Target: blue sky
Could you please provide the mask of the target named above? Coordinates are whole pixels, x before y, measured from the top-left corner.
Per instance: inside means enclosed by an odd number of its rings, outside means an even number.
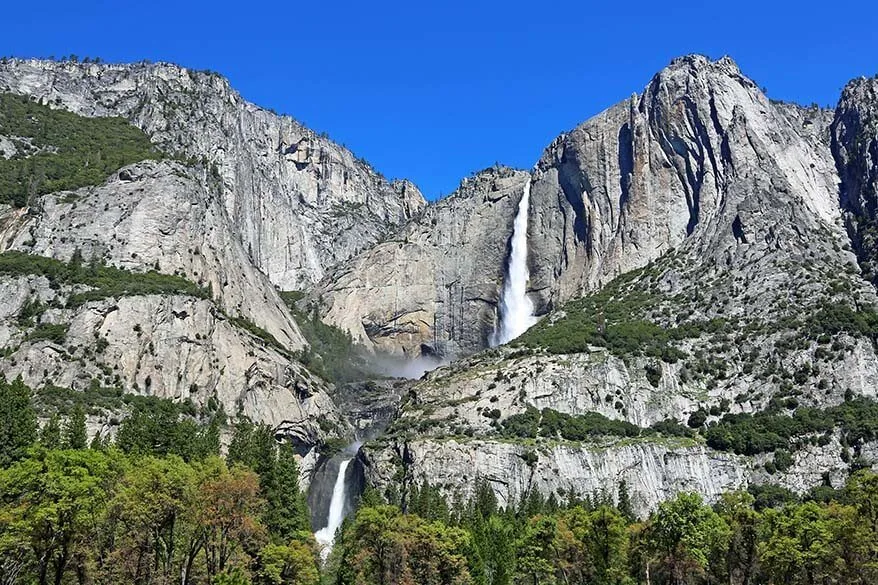
[[[697,52],[716,58],[728,53],[772,98],[834,106],[844,82],[855,76],[878,74],[878,7],[870,1],[818,2],[802,1],[668,2],[489,2],[449,0],[445,2],[186,2],[8,2],[0,28],[0,56],[99,56],[107,61],[164,60],[225,74],[246,99],[295,117],[349,147],[389,177],[410,177],[430,199],[451,192],[464,176],[497,162],[530,168],[554,136],[644,87],[654,73],[678,55]]]

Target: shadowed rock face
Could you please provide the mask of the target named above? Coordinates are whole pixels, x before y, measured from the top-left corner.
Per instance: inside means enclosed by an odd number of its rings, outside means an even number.
[[[862,79],[850,81],[843,91],[832,126],[832,149],[841,179],[840,200],[846,224],[866,278],[878,284],[878,268],[875,263],[878,253],[878,182],[878,79]]]
[[[357,502],[365,487],[365,481],[362,463],[356,458],[355,454],[343,452],[322,460],[316,468],[308,487],[307,500],[311,516],[312,528],[316,531],[326,526],[331,501],[341,462],[345,460],[350,460],[345,477],[345,495],[343,511],[344,517],[354,511]]]
[[[220,75],[195,71],[168,64],[112,65],[13,59],[0,62],[0,90],[23,94],[86,116],[122,116],[144,130],[152,141],[168,153],[187,159],[203,160],[216,169],[220,179],[219,197],[253,263],[268,276],[272,283],[284,290],[303,289],[320,279],[329,268],[382,238],[390,228],[418,214],[426,203],[417,188],[407,180],[390,184],[371,167],[344,148],[289,118],[264,110],[242,99]]]

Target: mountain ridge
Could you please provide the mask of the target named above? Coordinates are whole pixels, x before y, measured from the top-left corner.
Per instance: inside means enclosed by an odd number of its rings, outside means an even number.
[[[7,60],[0,63],[0,90],[28,95],[84,115],[116,115],[129,119],[168,153],[199,159],[217,167],[222,184],[222,200],[255,263],[281,288],[292,290],[318,279],[326,268],[382,235],[385,223],[392,224],[418,212],[426,202],[413,184],[398,193],[388,181],[346,149],[302,126],[292,118],[279,116],[242,99],[225,78],[168,64],[113,65],[32,60]],[[264,217],[258,215],[261,205],[272,212]],[[331,240],[335,246],[329,249],[322,242]]]
[[[108,377],[105,368],[120,361],[123,390],[206,402],[214,391],[227,410],[273,425],[302,447],[304,481],[323,460],[318,450],[371,424],[368,402],[373,397],[384,421],[395,410],[387,432],[366,444],[356,463],[372,486],[387,490],[435,481],[451,496],[450,477],[466,477],[465,490],[486,479],[508,504],[535,488],[546,496],[615,489],[621,477],[640,511],[681,490],[694,489],[711,498],[726,490],[775,481],[800,491],[824,481],[823,471],[838,485],[855,464],[842,452],[853,448],[858,461],[878,452],[868,435],[856,436],[832,418],[874,397],[878,382],[874,286],[869,282],[875,249],[876,96],[868,79],[851,83],[834,112],[772,101],[729,59],[689,55],[677,59],[653,76],[644,89],[553,139],[530,171],[494,166],[464,179],[452,196],[427,204],[411,182],[388,183],[344,150],[286,118],[278,118],[241,99],[224,79],[168,65],[134,67],[28,61],[0,62],[0,87],[84,114],[120,114],[133,121],[160,147],[189,158],[128,164],[100,185],[34,197],[28,209],[2,208],[2,248],[73,262],[75,256],[131,270],[179,274],[210,291],[210,299],[140,296],[58,308],[73,290],[54,291],[41,279],[7,280],[6,285],[21,292],[0,311],[3,371],[26,374],[28,384],[62,383],[79,388]],[[277,290],[302,289],[300,316],[316,312],[379,360],[384,355],[454,361],[416,380],[388,387],[332,387],[303,368],[308,343]],[[541,323],[507,347],[489,350],[518,202],[529,184],[528,236],[529,294]],[[800,406],[820,413],[821,429],[769,443],[773,450],[739,453],[714,435],[752,432],[739,421],[792,419]],[[53,308],[27,321],[33,296]],[[356,404],[356,421],[347,421],[338,404]],[[148,345],[142,331],[174,332]],[[108,356],[90,355],[99,344]]]
[[[700,55],[679,58],[652,78],[643,93],[615,105],[557,138],[546,150],[532,175],[529,238],[530,293],[544,319],[510,348],[483,351],[438,369],[414,384],[387,436],[364,449],[372,482],[387,487],[389,478],[402,476],[409,485],[435,481],[452,495],[451,476],[466,477],[464,492],[480,479],[488,481],[502,499],[516,500],[534,488],[548,495],[602,489],[613,493],[620,478],[626,481],[636,508],[647,511],[659,495],[693,488],[709,497],[753,483],[780,483],[798,492],[820,484],[826,471],[834,484],[843,481],[850,464],[839,455],[847,435],[833,435],[820,449],[794,451],[790,464],[778,470],[764,453],[729,456],[711,446],[678,444],[675,425],[691,426],[701,439],[714,426],[778,409],[790,416],[800,404],[824,409],[860,396],[875,399],[875,332],[868,323],[875,321],[876,291],[861,275],[838,189],[840,168],[870,169],[875,135],[866,135],[857,148],[839,153],[844,136],[829,136],[839,126],[826,110],[774,103],[727,58],[713,62]],[[664,430],[632,447],[626,439],[560,441],[554,434],[510,437],[504,429],[534,411],[571,427],[571,436],[596,413],[613,420]],[[872,462],[875,444],[858,442],[856,452]],[[630,461],[622,470],[595,462],[597,452],[610,461]],[[868,223],[873,218],[866,203],[858,216]],[[723,469],[718,476],[697,470]]]

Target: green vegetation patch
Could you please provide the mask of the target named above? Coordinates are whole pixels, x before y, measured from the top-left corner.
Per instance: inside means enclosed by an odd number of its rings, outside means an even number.
[[[127,394],[119,387],[103,387],[94,379],[91,385],[83,390],[76,390],[66,387],[48,385],[33,391],[33,404],[42,415],[52,413],[66,415],[79,406],[89,414],[97,415],[102,411],[116,413],[138,408],[150,410],[173,409],[176,415],[194,417],[198,416],[198,411],[190,399],[179,402],[174,402],[168,399],[147,395]],[[209,400],[207,411],[218,411],[220,407],[216,399]]]
[[[198,298],[209,298],[209,291],[181,277],[163,274],[153,271],[137,273],[122,269],[103,265],[95,261],[88,264],[83,264],[81,255],[77,252],[68,264],[54,259],[15,251],[0,253],[0,275],[22,276],[27,275],[39,275],[47,278],[52,288],[57,289],[64,285],[83,285],[92,289],[72,294],[67,301],[68,307],[75,307],[91,301],[128,296],[134,296],[156,294],[177,294],[191,296]]]
[[[42,341],[44,340],[59,344],[64,343],[69,326],[68,324],[59,324],[41,323],[34,328],[26,337],[26,341]]]
[[[844,333],[859,337],[865,337],[874,340],[878,339],[878,312],[871,308],[857,310],[845,304],[825,301],[815,307],[813,312],[802,325],[801,332],[810,338],[820,341],[828,336]]]
[[[9,203],[19,207],[25,207],[32,197],[63,190],[70,190],[99,184],[123,166],[147,159],[159,159],[163,155],[151,143],[144,133],[122,118],[89,118],[37,103],[26,97],[4,93],[0,95],[0,135],[8,137],[14,144],[16,151],[10,158],[0,157],[0,203]]]
[[[563,316],[557,319],[546,318],[524,334],[512,345],[533,348],[541,348],[554,354],[583,353],[596,346],[606,348],[617,357],[644,356],[659,358],[670,363],[686,358],[687,354],[675,346],[674,342],[689,338],[697,338],[703,334],[720,332],[730,328],[729,322],[722,318],[684,323],[673,327],[664,327],[642,317],[660,305],[660,297],[641,288],[639,281],[647,269],[627,273],[613,280],[598,292],[563,305]]]
[[[841,430],[846,444],[857,445],[878,438],[878,402],[865,398],[856,398],[837,406],[824,409],[800,407],[790,416],[773,409],[754,414],[727,414],[717,423],[708,427],[704,432],[707,444],[714,449],[748,455],[753,455],[783,449],[793,450],[798,446],[794,439],[811,434],[824,434],[822,441],[828,442],[828,434],[837,428]]]
[[[526,412],[510,416],[502,424],[502,430],[504,435],[522,438],[534,438],[538,437],[559,438],[571,441],[583,441],[593,437],[606,435],[628,437],[638,437],[641,433],[641,428],[629,422],[611,419],[599,413],[592,412],[581,415],[570,415],[547,408],[540,411],[530,406]]]
[[[246,318],[238,317],[229,317],[230,323],[238,328],[248,332],[261,340],[268,345],[276,349],[285,354],[287,350],[273,335]]]
[[[800,406],[791,415],[782,411],[782,406],[776,402],[767,410],[754,414],[727,414],[716,423],[704,425],[704,418],[692,416],[689,425],[701,428],[693,429],[671,420],[657,422],[647,429],[628,422],[612,419],[595,412],[576,415],[561,413],[548,408],[541,411],[529,406],[525,413],[513,414],[501,422],[500,435],[507,438],[524,439],[546,438],[580,442],[601,436],[610,436],[632,438],[649,438],[657,436],[695,438],[700,434],[711,448],[720,451],[752,456],[758,454],[775,452],[777,469],[783,471],[791,465],[790,453],[811,442],[824,445],[828,444],[830,434],[836,430],[841,431],[844,444],[857,449],[866,442],[878,440],[878,402],[860,396],[836,406],[823,409]]]
[[[296,304],[305,295],[298,291],[283,291],[280,295],[291,311],[303,335],[311,347],[299,353],[297,357],[303,364],[320,377],[335,382],[350,382],[372,376],[359,364],[353,342],[349,334],[339,328],[323,323],[316,311],[303,311]]]

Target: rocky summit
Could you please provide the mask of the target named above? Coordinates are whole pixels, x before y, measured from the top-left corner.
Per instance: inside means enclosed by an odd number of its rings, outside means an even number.
[[[680,492],[697,491],[711,502],[730,490],[776,485],[800,494],[821,486],[842,486],[852,471],[878,464],[878,91],[878,80],[857,78],[846,86],[835,110],[773,101],[729,59],[692,55],[675,59],[636,94],[552,140],[531,170],[491,167],[464,179],[452,195],[429,204],[410,180],[389,181],[350,151],[291,119],[247,103],[219,75],[166,64],[108,64],[9,59],[0,62],[0,251],[0,371],[34,389],[44,423],[61,399],[88,404],[89,435],[112,436],[137,407],[131,396],[170,399],[199,422],[222,410],[224,429],[241,420],[264,423],[295,446],[303,484],[316,480],[311,503],[340,521],[354,503],[334,499],[332,485],[350,462],[358,489],[399,496],[426,484],[448,498],[468,498],[487,486],[503,507],[537,494],[560,501],[601,493],[626,498],[641,517]],[[526,302],[538,323],[508,344],[493,348],[508,293],[516,214],[527,191],[525,244]],[[414,380],[401,376],[425,363],[438,367]]]

